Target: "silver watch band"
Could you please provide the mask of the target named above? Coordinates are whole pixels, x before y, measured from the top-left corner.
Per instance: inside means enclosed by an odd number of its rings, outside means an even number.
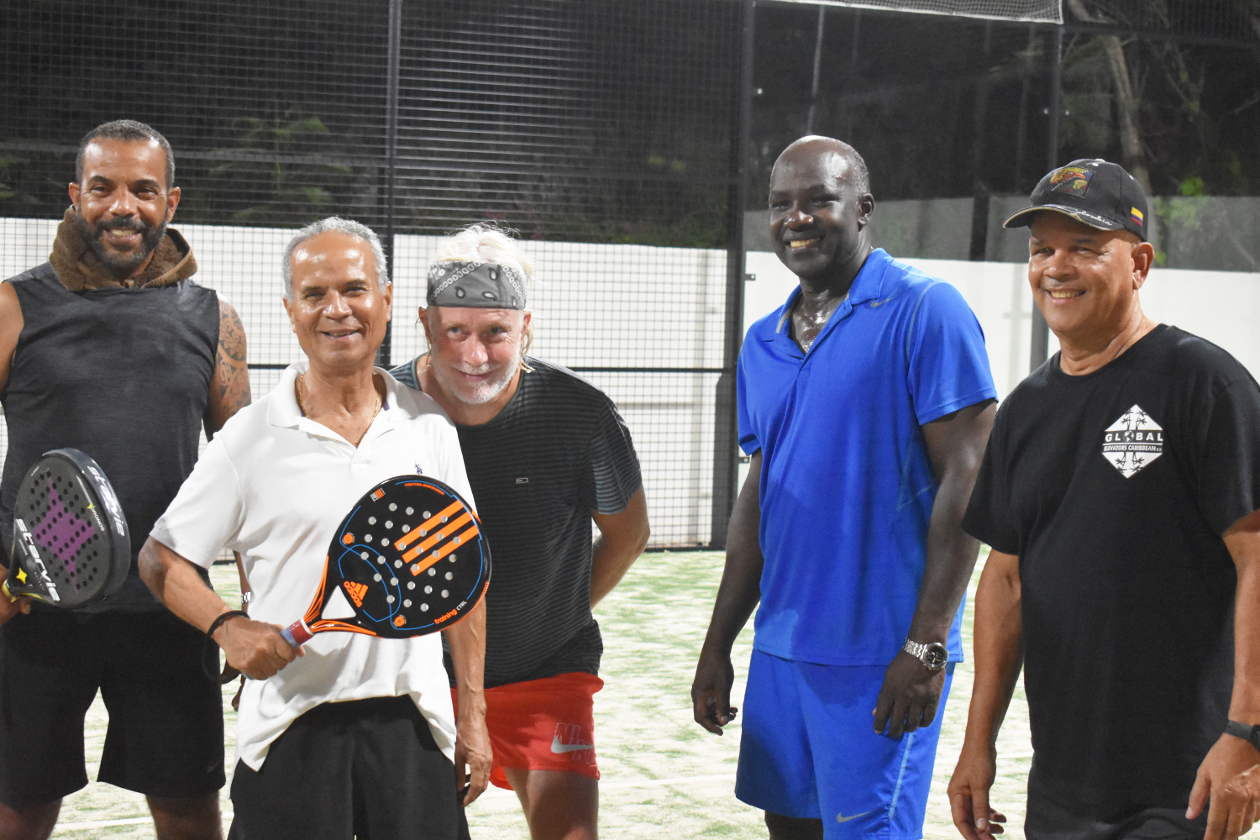
[[[907,638],[903,646],[903,651],[918,659],[925,667],[932,671],[940,671],[948,662],[948,653],[944,644],[939,642],[919,642]]]
[[[903,651],[921,660],[928,649],[929,643],[925,642],[919,642],[908,639],[904,642]]]

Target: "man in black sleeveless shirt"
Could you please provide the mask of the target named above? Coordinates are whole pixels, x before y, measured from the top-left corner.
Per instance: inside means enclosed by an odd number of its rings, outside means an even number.
[[[1120,166],[1090,158],[1048,172],[1032,193],[1032,205],[1007,219],[1006,227],[1030,226],[1028,275],[1035,302],[1060,342],[1061,351],[1021,383],[1001,406],[963,527],[992,547],[976,596],[975,682],[964,745],[948,791],[955,825],[968,840],[1000,834],[1004,818],[988,802],[996,765],[995,739],[1023,661],[1033,749],[1024,834],[1031,838],[1235,838],[1252,826],[1260,804],[1254,769],[1260,760],[1260,388],[1246,369],[1220,347],[1144,315],[1138,297],[1156,255],[1146,236],[1148,206],[1142,187]]]
[[[167,227],[180,201],[171,149],[165,138],[146,124],[121,119],[94,128],[80,143],[68,209],[57,231],[49,261],[0,284],[0,396],[8,426],[8,446],[0,488],[0,537],[7,558],[16,490],[27,467],[47,449],[70,446],[87,452],[102,466],[120,496],[136,551],[197,460],[200,429],[211,435],[250,399],[243,328],[234,308],[191,280],[197,265],[184,238]],[[217,655],[200,635],[169,614],[148,592],[133,569],[121,590],[100,604],[72,612],[0,598],[0,837],[47,838],[55,825],[62,797],[86,785],[82,721],[99,689],[111,715],[98,779],[146,794],[158,836],[165,838],[220,838],[218,790],[223,784],[223,727],[219,686],[206,672],[217,667]]]
[[[591,607],[614,588],[646,544],[649,530],[639,468],[629,432],[613,404],[603,393],[565,369],[525,355],[531,314],[525,309],[527,266],[512,240],[497,229],[475,225],[444,241],[429,271],[427,305],[419,310],[431,352],[390,372],[401,381],[432,396],[456,424],[469,479],[494,560],[494,578],[487,594],[486,719],[494,752],[491,782],[517,792],[534,840],[595,838],[598,797],[592,710],[602,643]],[[591,520],[601,533],[592,547]]]

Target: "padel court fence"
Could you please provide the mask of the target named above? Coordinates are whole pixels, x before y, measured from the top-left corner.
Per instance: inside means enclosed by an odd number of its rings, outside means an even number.
[[[298,352],[280,308],[280,250],[294,228],[333,213],[358,219],[381,233],[392,261],[396,320],[380,361],[397,364],[421,349],[414,312],[423,295],[423,274],[436,237],[471,221],[492,220],[519,230],[538,271],[533,297],[538,355],[576,370],[616,399],[630,425],[643,463],[655,546],[720,547],[736,487],[733,367],[742,333],[746,212],[761,207],[770,163],[785,143],[811,130],[851,139],[866,155],[879,199],[956,202],[942,251],[899,255],[998,260],[992,222],[1004,196],[1022,194],[1063,150],[1119,157],[1116,97],[1095,89],[1107,79],[1102,38],[1120,38],[1122,50],[1155,69],[1180,56],[1196,80],[1200,59],[1242,49],[1253,59],[1260,23],[1246,0],[880,0],[822,3],[740,0],[304,0],[275,4],[199,0],[4,0],[0,13],[0,266],[7,277],[44,259],[65,206],[77,140],[90,126],[123,116],[151,123],[172,141],[184,196],[174,225],[187,235],[201,264],[200,279],[232,300],[246,321],[254,393],[264,393]],[[1246,156],[1227,153],[1260,132],[1248,72],[1202,77],[1201,108],[1231,115],[1215,126],[1203,184],[1242,171],[1229,196],[1250,197]],[[1234,217],[1217,225],[1214,206],[1194,206],[1173,232],[1223,261],[1211,268],[1254,270],[1257,254]],[[1150,71],[1135,102],[1173,100]],[[1083,134],[1068,112],[1109,115],[1095,136]],[[902,214],[883,223],[913,226],[915,241],[929,241],[932,226]],[[1164,193],[1195,187],[1183,173]],[[1171,41],[1186,49],[1158,54]]]
[[[706,546],[721,538],[734,484],[732,340],[737,301],[729,300],[740,218],[737,185],[742,28],[752,4],[726,0],[357,2],[304,0],[280,4],[176,0],[127,0],[109,5],[66,0],[6,0],[0,13],[0,62],[8,83],[0,88],[0,247],[6,276],[46,259],[80,135],[99,122],[124,117],[145,121],[169,137],[184,195],[174,225],[189,238],[200,265],[199,279],[234,303],[246,323],[254,393],[263,394],[298,353],[279,303],[281,248],[296,227],[333,213],[359,219],[382,235],[393,265],[396,319],[381,362],[398,364],[421,349],[415,310],[422,299],[426,265],[435,237],[473,221],[492,220],[518,230],[538,271],[533,297],[538,355],[573,369],[611,395],[627,418],[643,464],[655,546]]]
[[[527,246],[541,273],[531,298],[536,320],[534,350],[541,358],[558,358],[616,398],[640,453],[647,496],[651,504],[654,538],[662,545],[696,545],[711,525],[714,403],[722,367],[725,250],[534,241]],[[248,336],[252,392],[259,396],[272,388],[284,367],[301,353],[282,308],[280,270],[283,248],[292,234],[291,229],[185,225],[179,228],[193,246],[201,268],[197,277],[237,306]],[[424,350],[424,342],[415,314],[424,299],[424,269],[439,237],[397,233],[394,242],[395,285],[392,357],[401,362]],[[9,276],[44,259],[58,223],[44,220],[0,220],[0,242],[11,243],[0,256],[0,275]],[[667,294],[641,299],[635,283],[649,284],[671,276],[688,278]],[[591,303],[583,291],[583,276],[618,278]],[[238,251],[242,237],[252,242],[248,254]],[[567,345],[563,357],[553,348]],[[650,334],[669,336],[655,341]]]

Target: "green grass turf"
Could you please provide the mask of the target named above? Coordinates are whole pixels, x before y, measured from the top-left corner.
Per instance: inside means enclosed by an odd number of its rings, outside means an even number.
[[[620,585],[595,611],[606,639],[603,666],[604,690],[596,696],[596,739],[601,772],[601,835],[612,840],[658,840],[664,828],[673,839],[765,837],[760,813],[738,802],[732,794],[739,735],[738,718],[720,739],[700,729],[692,720],[689,690],[696,657],[706,628],[722,566],[722,554],[709,552],[645,553]],[[94,782],[66,800],[55,838],[150,838],[153,834],[142,796]],[[942,840],[958,836],[951,823],[944,790],[961,742],[971,684],[970,663],[958,667],[947,708],[924,837]],[[1012,836],[1021,835],[1024,781],[1031,753],[1028,741],[1026,703],[1019,689],[999,740],[999,774],[991,800],[1009,816]],[[524,840],[528,837],[514,794],[492,788],[468,811],[473,838]],[[104,736],[105,712],[99,701],[90,710],[87,728],[89,776],[93,776]],[[752,637],[748,628],[735,647],[736,698],[741,697]],[[230,604],[237,599],[236,573],[230,565],[215,566],[211,578]],[[227,704],[233,689],[226,689],[229,767],[232,763],[234,716]],[[969,597],[966,640],[969,648],[971,612]],[[232,810],[225,791],[222,799],[225,815]]]

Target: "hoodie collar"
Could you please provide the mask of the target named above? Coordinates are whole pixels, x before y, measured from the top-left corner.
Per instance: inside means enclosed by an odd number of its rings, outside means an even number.
[[[119,281],[105,269],[81,232],[75,210],[68,207],[58,228],[49,260],[63,286],[72,291],[79,291],[121,287],[126,288],[148,288],[172,285],[193,275],[198,270],[190,246],[178,232],[168,227],[151,260],[140,275]]]

